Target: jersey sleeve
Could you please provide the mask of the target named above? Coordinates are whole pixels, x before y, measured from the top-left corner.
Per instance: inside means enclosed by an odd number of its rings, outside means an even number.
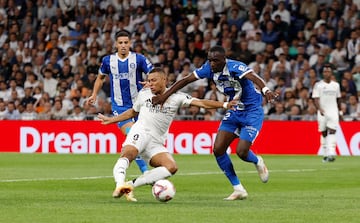
[[[152,64],[145,56],[138,54],[141,59],[140,62],[141,60],[140,66],[143,73],[147,74],[153,69],[153,65]]]
[[[103,56],[102,62],[99,68],[99,73],[105,75],[109,75],[110,73],[110,56],[105,56],[104,58]]]
[[[337,89],[336,96],[337,98],[341,98],[341,94],[340,87],[339,83],[335,83],[337,84]]]
[[[177,95],[177,97],[179,97],[182,103],[181,102],[181,107],[190,107],[191,102],[195,99],[196,98],[194,98],[188,94],[182,92],[178,92]]]
[[[197,69],[193,72],[196,78],[200,79],[207,78],[211,78],[211,69],[209,61],[206,61],[201,67]]]
[[[137,96],[132,108],[136,111],[134,112],[139,112],[141,107],[143,103],[143,99],[145,96],[146,90],[148,89],[142,89],[141,91],[140,89],[138,96]]]
[[[318,88],[319,82],[318,82],[316,83],[315,83],[312,93],[312,98],[319,98],[319,86]]]

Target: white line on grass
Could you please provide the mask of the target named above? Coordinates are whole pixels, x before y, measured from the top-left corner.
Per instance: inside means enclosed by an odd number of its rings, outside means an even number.
[[[79,177],[59,178],[42,178],[22,179],[6,179],[0,180],[0,183],[13,182],[22,182],[43,181],[51,181],[72,180],[89,180],[98,179],[111,178],[114,176],[92,176],[90,177]],[[199,172],[179,173],[175,175],[184,176],[205,175],[213,175],[224,174],[221,172],[218,171],[214,172]],[[269,172],[274,172],[278,173],[285,172],[283,173],[290,172],[311,172],[320,171],[317,169],[290,169],[288,170],[272,170]],[[238,174],[241,173],[241,174],[248,173],[257,173],[257,171],[239,171]],[[338,169],[336,168],[329,168],[325,170],[328,171],[332,171]],[[140,175],[129,175],[127,176],[131,178],[139,176]],[[324,171],[324,169],[321,170]]]

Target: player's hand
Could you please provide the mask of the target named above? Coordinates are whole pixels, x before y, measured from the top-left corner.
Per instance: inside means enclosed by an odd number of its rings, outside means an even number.
[[[89,105],[94,105],[96,101],[96,96],[92,95],[86,100],[87,105],[88,104]]]
[[[111,118],[103,115],[104,114],[99,113],[97,116],[98,119],[102,121],[100,122],[105,125],[113,123],[109,121],[112,119]]]
[[[236,107],[234,106],[238,105],[239,101],[237,100],[233,100],[231,101],[227,104],[227,108],[229,109],[236,110]]]
[[[147,81],[139,81],[139,82],[143,87],[144,88],[148,88],[149,86],[149,82]]]
[[[270,90],[269,90],[265,92],[265,97],[268,103],[273,103],[271,104],[275,103],[275,102],[279,96],[280,95],[276,92],[274,92]]]

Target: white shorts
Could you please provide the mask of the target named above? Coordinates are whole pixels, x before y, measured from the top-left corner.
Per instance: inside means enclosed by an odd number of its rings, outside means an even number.
[[[320,112],[318,112],[317,118],[318,124],[318,128],[319,132],[327,131],[325,130],[328,128],[336,130],[338,125],[339,125],[339,117],[337,113],[333,114],[326,114],[325,112],[324,116],[320,115]]]
[[[139,154],[141,157],[143,159],[148,163],[154,155],[165,152],[169,152],[166,148],[163,144],[163,143],[156,139],[147,131],[143,129],[135,129],[134,126],[133,126],[127,136],[122,146],[129,145],[133,146],[138,150]]]

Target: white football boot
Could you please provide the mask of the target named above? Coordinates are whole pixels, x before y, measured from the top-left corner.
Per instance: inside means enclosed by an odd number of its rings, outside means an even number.
[[[246,190],[244,189],[240,190],[234,190],[234,192],[226,198],[223,199],[227,201],[239,200],[243,200],[247,198],[248,194]]]
[[[258,172],[260,178],[263,183],[266,183],[268,181],[269,177],[269,173],[267,168],[261,156],[257,156],[258,160],[258,163],[255,165]]]

